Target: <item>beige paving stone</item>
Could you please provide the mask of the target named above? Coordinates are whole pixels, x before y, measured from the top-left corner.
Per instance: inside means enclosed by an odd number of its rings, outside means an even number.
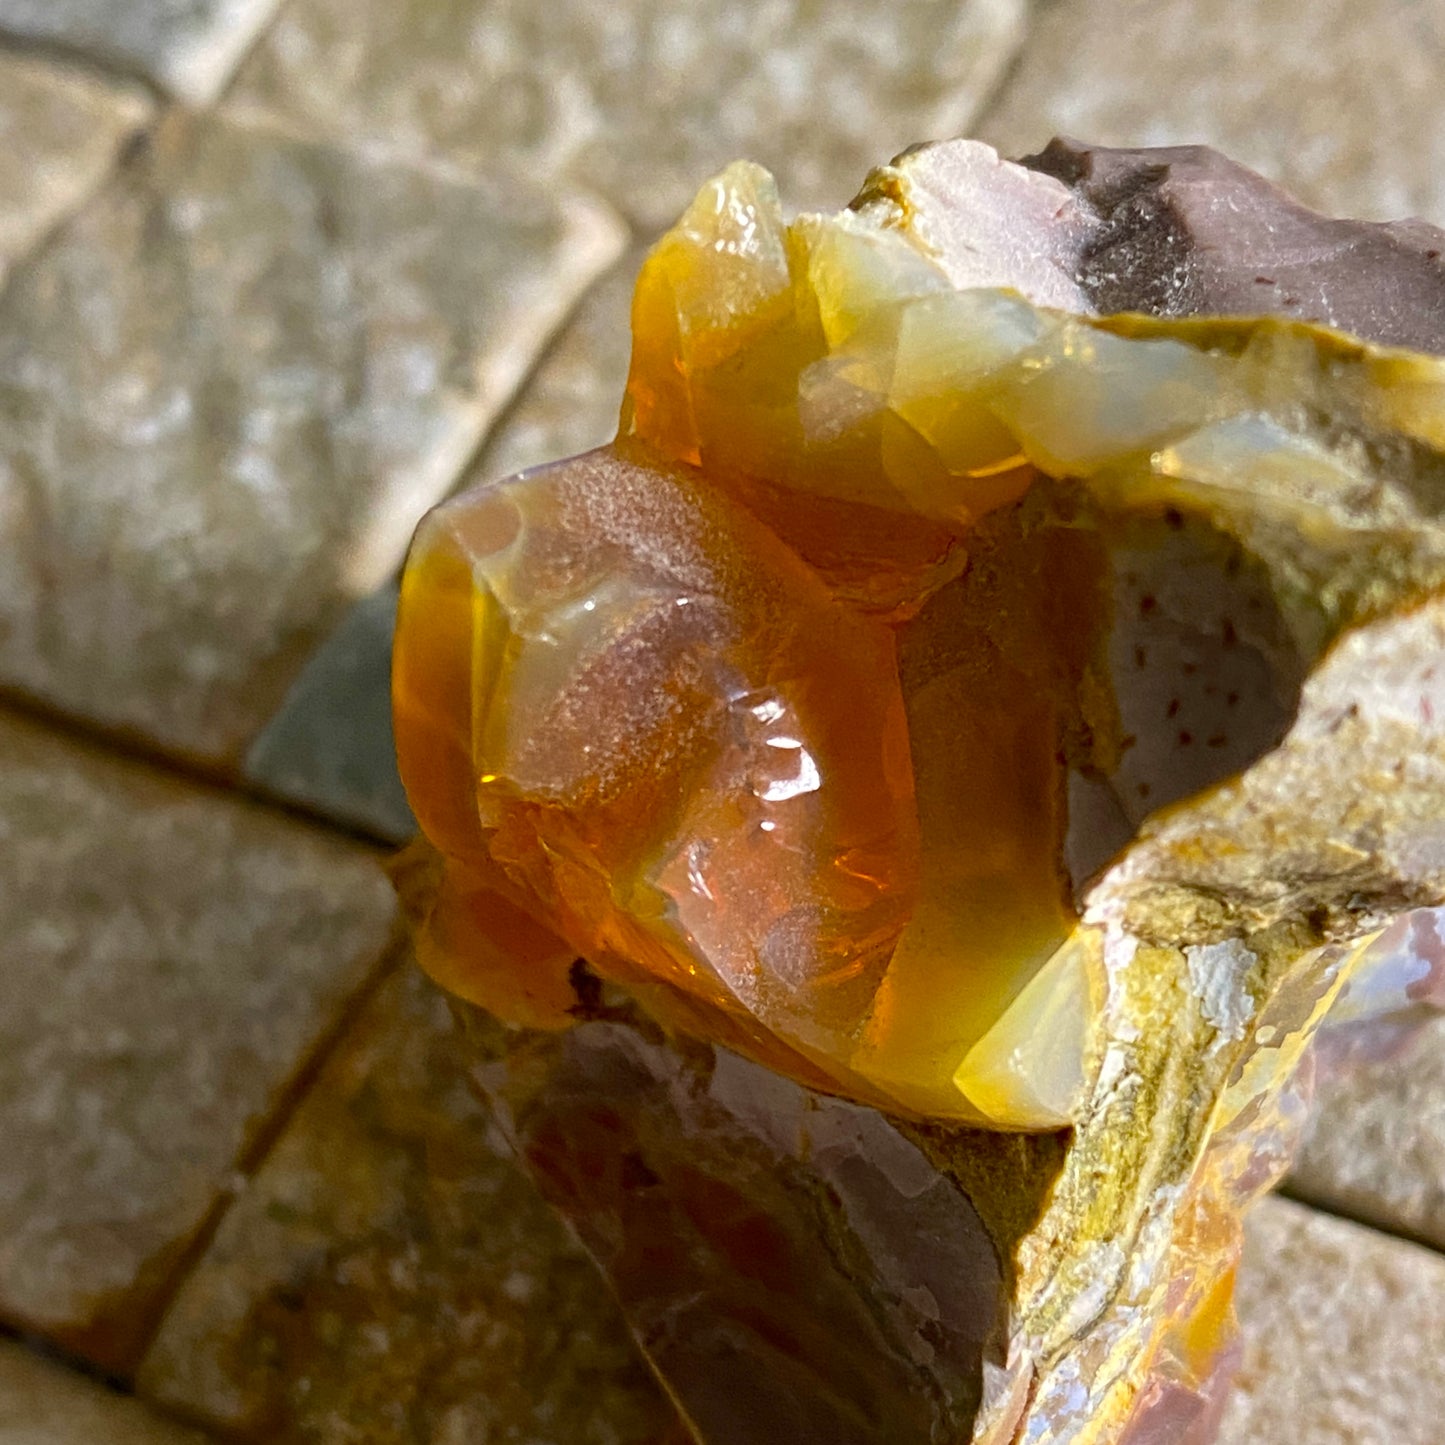
[[[214,97],[282,0],[112,0],[0,0],[0,30],[31,41],[78,51],[108,64],[139,73],[183,98],[197,103]]]
[[[1383,1033],[1378,1045],[1349,1069],[1322,1078],[1308,1130],[1290,1179],[1290,1192],[1335,1212],[1425,1241],[1445,1251],[1445,1018],[1437,1018],[1410,1031],[1392,1044]]]
[[[1040,149],[1056,132],[1115,146],[1210,143],[1270,176],[1318,209],[1373,218],[1394,218],[1414,213],[1445,222],[1445,113],[1439,105],[1439,77],[1445,62],[1445,6],[1378,0],[1322,0],[1306,5],[1277,0],[1055,0],[1039,7],[1028,45],[1000,100],[979,126],[981,136],[1012,156]]]
[[[633,289],[646,250],[634,250],[590,291],[521,396],[489,439],[479,459],[463,480],[464,484],[500,478],[543,463],[565,458],[604,444],[616,436],[631,353],[630,307]]]
[[[384,955],[393,924],[393,899],[375,853],[209,789],[193,787],[56,737],[36,725],[0,717],[0,1224],[0,1322],[47,1336],[121,1373],[132,1365],[168,1277],[304,1061]]]
[[[241,72],[231,99],[284,115],[298,124],[485,167],[497,153],[521,155],[542,172],[567,171],[606,193],[647,229],[670,223],[706,177],[740,154],[775,168],[793,205],[837,207],[851,197],[868,168],[915,140],[964,130],[1014,52],[1022,31],[1023,0],[765,0],[730,7],[701,0],[632,0],[624,5],[497,0],[300,0],[288,6]]]
[[[517,179],[465,182],[435,169],[373,161],[256,128],[176,114],[143,152],[0,297],[0,680],[69,710],[187,753],[233,762],[278,704],[304,658],[356,599],[371,592],[397,565],[418,514],[443,494],[576,296],[620,251],[619,224],[595,205]]]
[[[1245,1258],[1239,1274],[1238,1303],[1244,1338],[1243,1357],[1217,1445],[1438,1445],[1445,1406],[1445,1257],[1285,1200],[1268,1198],[1253,1211],[1247,1225]]]
[[[206,1437],[197,1432],[180,1428],[136,1401],[117,1394],[61,1366],[39,1358],[19,1345],[0,1341],[0,1445],[202,1445]]]
[[[153,108],[143,93],[136,88],[105,83],[78,70],[0,52],[0,281],[13,264],[38,244],[49,230],[94,191],[110,171],[122,146],[148,119]]]
[[[602,1282],[519,1172],[506,1160],[465,1080],[465,1063],[445,1005],[433,987],[410,967],[391,980],[326,1070],[179,1295],[139,1375],[141,1392],[215,1424],[267,1442],[366,1441],[371,1445],[504,1441],[541,1445],[658,1445],[676,1420],[642,1363]]]

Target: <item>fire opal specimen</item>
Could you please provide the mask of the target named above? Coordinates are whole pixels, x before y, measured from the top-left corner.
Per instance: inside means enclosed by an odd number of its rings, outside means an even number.
[[[633,304],[633,363],[615,444],[457,496],[422,522],[403,582],[395,667],[397,750],[424,840],[398,868],[424,966],[458,995],[479,1049],[477,1075],[521,1157],[600,1262],[690,1430],[709,1445],[1208,1440],[1229,1373],[1240,1209],[1280,1176],[1309,1091],[1316,1031],[1415,1008],[1445,988],[1445,562],[1445,239],[1418,221],[1383,227],[1320,218],[1208,150],[1110,151],[1061,142],[1017,165],[962,140],[917,149],[873,174],[848,211],[785,221],[770,176],[740,163],[709,184],[644,265]]]

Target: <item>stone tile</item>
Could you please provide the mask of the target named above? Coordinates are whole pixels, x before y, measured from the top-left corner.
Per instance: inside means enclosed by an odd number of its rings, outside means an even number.
[[[0,0],[0,31],[41,44],[79,51],[104,63],[140,74],[185,99],[198,103],[214,97],[282,0],[74,0]]]
[[[1330,1071],[1317,1090],[1314,1110],[1288,1186],[1297,1197],[1396,1233],[1416,1237],[1445,1251],[1445,1018],[1436,1018],[1391,1041],[1385,1036],[1380,1046],[1345,1070]]]
[[[1393,218],[1416,213],[1445,222],[1445,113],[1438,103],[1439,77],[1445,64],[1445,7],[1425,4],[1400,5],[1393,0],[1325,0],[1305,6],[1279,0],[1056,0],[1038,9],[1027,47],[1002,96],[978,128],[981,136],[1012,156],[1040,149],[1054,133],[1111,145],[1212,144],[1275,179],[1317,209],[1374,218]]]
[[[589,292],[522,394],[491,436],[481,456],[465,478],[466,483],[504,477],[539,464],[569,457],[615,439],[631,354],[630,308],[634,284],[646,252],[639,249],[630,254]]]
[[[444,1001],[410,966],[386,985],[326,1070],[178,1296],[139,1375],[141,1393],[222,1427],[272,1442],[367,1440],[368,1445],[428,1445],[432,1442],[526,1441],[530,1445],[642,1445],[660,1441],[676,1419],[643,1365],[601,1280],[509,1160],[467,1085],[464,1059]]]
[[[1445,1257],[1284,1200],[1266,1199],[1250,1216],[1237,1293],[1245,1349],[1217,1445],[1437,1445],[1445,1399]]]
[[[742,154],[776,169],[791,204],[836,207],[852,196],[868,168],[915,140],[966,130],[1021,37],[1023,0],[901,0],[882,7],[873,0],[766,0],[745,6],[720,6],[704,0],[644,0],[601,6],[578,0],[541,5],[529,0],[300,0],[288,6],[241,72],[232,99],[284,115],[296,124],[485,166],[495,154],[516,154],[544,173],[562,168],[608,195],[647,229],[671,222],[705,178]]]
[[[374,853],[214,791],[191,786],[63,740],[34,725],[0,717],[0,1099],[0,1323],[42,1334],[114,1371],[130,1367],[172,1270],[309,1054],[378,963],[393,928],[393,899]]]
[[[138,89],[104,83],[79,71],[0,52],[0,281],[13,263],[32,249],[46,233],[96,189],[111,169],[122,146],[148,120],[153,106]]]
[[[391,583],[356,605],[309,661],[278,712],[248,753],[243,771],[246,778],[271,794],[295,801],[335,819],[400,844],[417,831],[397,769],[391,719],[390,666],[397,597],[396,584]]]
[[[302,662],[347,610],[393,572],[420,511],[447,491],[490,422],[587,283],[618,254],[618,223],[595,206],[515,179],[465,182],[436,170],[384,163],[214,119],[174,115],[128,168],[0,298],[0,680],[57,706],[208,760],[234,761],[275,711]]]
[[[206,1437],[169,1422],[140,1403],[94,1383],[66,1368],[42,1359],[17,1344],[0,1341],[0,1445],[126,1445],[202,1445]]]

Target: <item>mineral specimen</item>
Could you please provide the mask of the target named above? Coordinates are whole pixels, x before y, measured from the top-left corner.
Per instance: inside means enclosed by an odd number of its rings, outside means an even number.
[[[503,1021],[479,1075],[523,1157],[609,1273],[651,1358],[702,1441],[1176,1441],[1208,1439],[1227,1373],[1238,1211],[1280,1174],[1305,1102],[1310,1041],[1335,1003],[1363,1015],[1407,1007],[1437,963],[1424,945],[1445,888],[1445,360],[1445,237],[1420,223],[1372,226],[1317,217],[1209,151],[1111,152],[1060,142],[1018,166],[969,141],[922,147],[875,173],[849,211],[785,222],[769,176],[741,163],[710,184],[646,262],[633,302],[633,364],[616,444],[458,497],[422,523],[402,587],[395,672],[398,751],[427,847],[406,868],[423,964]]]

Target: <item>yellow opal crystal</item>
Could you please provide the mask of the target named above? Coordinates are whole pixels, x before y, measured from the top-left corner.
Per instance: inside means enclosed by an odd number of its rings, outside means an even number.
[[[609,976],[680,991],[717,1036],[813,1081],[920,1115],[1038,1128],[1070,1121],[1086,1074],[1088,1000],[1102,987],[1098,946],[1078,937],[1073,885],[1063,864],[1069,775],[1109,779],[1125,744],[1108,657],[1116,555],[1130,525],[1182,514],[1256,551],[1288,547],[1270,581],[1288,644],[1318,652],[1346,620],[1430,581],[1445,563],[1437,538],[1410,534],[1384,567],[1361,547],[1361,528],[1388,550],[1387,509],[1351,518],[1349,500],[1376,485],[1367,464],[1292,422],[1302,403],[1369,421],[1389,394],[1372,376],[1384,362],[1328,335],[1278,321],[1165,323],[1058,315],[1001,290],[955,290],[905,229],[845,214],[784,224],[766,176],[740,165],[712,184],[643,268],[635,301],[635,356],[621,436],[613,448],[465,495],[435,511],[419,533],[401,599],[396,701],[402,769],[424,830],[450,858],[500,866],[525,907]],[[988,1034],[1004,1031],[1031,1040],[1038,1077]]]
[[[903,1120],[950,1179],[976,1168],[940,1125],[1075,1132],[1028,1228],[999,1248],[1012,1274],[1006,1361],[978,1407],[975,1440],[1031,1440],[1153,1440],[1181,1396],[1204,1401],[1226,1337],[1239,1208],[1278,1175],[1299,1108],[1294,1082],[1311,1038],[1337,996],[1367,994],[1389,921],[1445,902],[1445,666],[1445,362],[1283,317],[1101,315],[1040,245],[1021,259],[978,240],[979,219],[945,195],[950,177],[981,176],[1068,239],[1071,197],[959,143],[918,151],[876,174],[849,211],[785,221],[770,177],[741,163],[710,184],[646,262],[633,299],[633,364],[617,440],[608,448],[460,494],[422,523],[402,585],[394,709],[402,775],[432,854],[419,908],[421,959],[448,986],[517,1024],[560,1030],[578,1016],[569,970],[578,955],[669,1029],[727,1047],[821,1095],[838,1095]]]

